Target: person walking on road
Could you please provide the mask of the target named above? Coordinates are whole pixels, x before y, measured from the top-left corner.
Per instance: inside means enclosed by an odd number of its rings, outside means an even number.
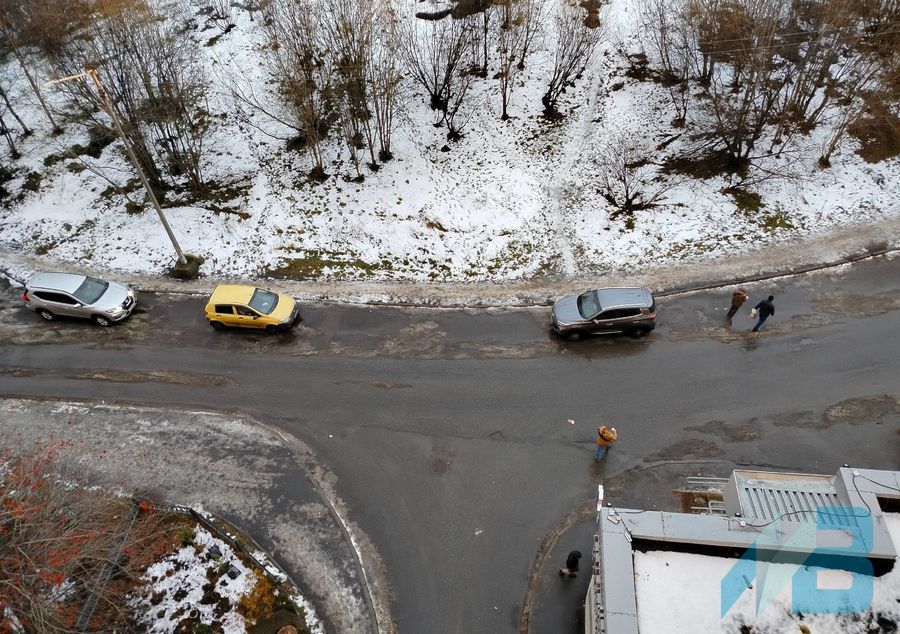
[[[750,317],[756,316],[758,320],[756,324],[751,330],[756,333],[767,319],[775,314],[774,300],[774,296],[770,295],[767,299],[759,302],[755,307]]]
[[[569,553],[564,567],[558,570],[560,575],[566,577],[577,577],[576,573],[579,567],[579,561],[582,556],[581,552],[577,550],[574,550]]]
[[[618,439],[617,431],[614,427],[606,426],[599,426],[597,429],[596,448],[595,455],[595,462],[599,462],[604,456],[609,447]]]
[[[743,305],[748,298],[748,295],[744,288],[737,288],[732,295],[730,308],[727,314],[726,319],[729,323],[737,312]]]

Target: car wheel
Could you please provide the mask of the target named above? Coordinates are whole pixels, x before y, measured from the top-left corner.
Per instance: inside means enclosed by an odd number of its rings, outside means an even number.
[[[630,332],[631,338],[640,338],[647,334],[647,329],[642,327],[637,327]]]
[[[44,320],[51,321],[55,318],[55,315],[49,311],[45,309],[38,309],[37,312]]]
[[[210,321],[210,324],[213,329],[221,331],[226,327],[221,322],[215,321]]]
[[[110,319],[102,315],[94,315],[92,318],[95,323],[100,326],[104,327],[108,327],[112,323]]]
[[[278,327],[274,325],[270,324],[265,327],[265,329],[266,333],[271,334],[276,334],[278,331]]]
[[[566,337],[569,341],[577,341],[581,339],[582,337],[582,333],[575,331],[577,332],[572,332],[567,334]]]

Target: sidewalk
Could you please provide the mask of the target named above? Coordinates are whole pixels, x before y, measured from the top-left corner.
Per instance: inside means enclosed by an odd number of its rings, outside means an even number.
[[[708,260],[659,265],[633,272],[621,271],[564,279],[549,277],[493,283],[372,281],[352,282],[320,280],[301,281],[279,280],[270,284],[303,301],[431,306],[436,307],[477,307],[549,305],[557,297],[598,286],[646,286],[659,295],[710,288],[817,270],[900,250],[900,214],[872,223],[764,246],[747,252]],[[185,282],[161,276],[114,272],[53,260],[0,247],[0,271],[20,284],[36,270],[62,270],[113,278],[129,284],[141,291],[198,294],[208,294],[215,285],[228,280],[213,276]]]
[[[0,446],[19,450],[32,446],[35,441],[72,440],[72,448],[63,451],[60,458],[103,486],[170,503],[183,504],[218,514],[247,532],[294,581],[327,624],[326,631],[367,633],[376,631],[351,542],[306,474],[301,455],[280,436],[246,417],[203,412],[99,404],[0,398],[3,425],[0,429]]]

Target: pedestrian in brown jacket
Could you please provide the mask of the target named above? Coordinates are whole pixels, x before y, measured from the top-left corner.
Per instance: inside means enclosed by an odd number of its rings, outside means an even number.
[[[731,305],[726,318],[730,323],[733,317],[749,297],[744,288],[739,288],[732,293]]]
[[[604,425],[597,428],[595,459],[597,463],[603,457],[610,446],[619,438],[616,429],[613,427]]]

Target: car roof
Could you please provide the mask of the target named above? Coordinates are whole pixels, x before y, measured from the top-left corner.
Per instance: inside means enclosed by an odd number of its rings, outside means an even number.
[[[34,275],[26,284],[26,288],[42,288],[62,291],[69,293],[74,293],[81,285],[85,280],[87,276],[75,274],[56,272],[45,272]]]
[[[213,292],[210,298],[210,303],[234,303],[247,304],[250,300],[257,287],[246,285],[236,285],[224,284],[216,287]]]
[[[604,309],[615,308],[650,307],[653,302],[653,297],[649,290],[644,288],[632,287],[621,287],[617,288],[603,288],[596,291],[600,306]]]

